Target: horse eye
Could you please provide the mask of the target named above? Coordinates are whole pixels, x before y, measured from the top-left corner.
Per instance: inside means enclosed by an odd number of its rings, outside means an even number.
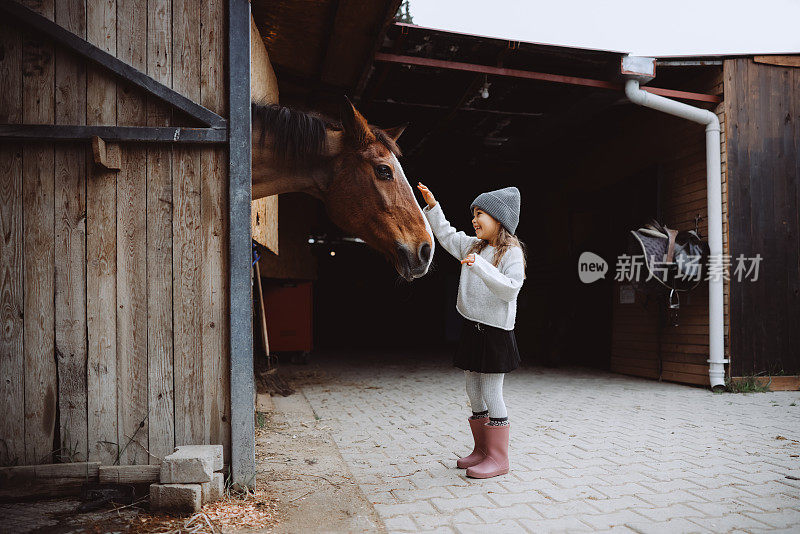
[[[376,166],[375,169],[376,176],[381,179],[387,180],[391,180],[393,178],[391,169],[388,165],[382,164]]]

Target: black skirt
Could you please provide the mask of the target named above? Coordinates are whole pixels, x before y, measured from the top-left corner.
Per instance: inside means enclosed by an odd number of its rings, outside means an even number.
[[[488,373],[504,373],[512,371],[520,365],[521,360],[516,341],[514,330],[507,330],[468,320],[462,317],[462,328],[458,345],[453,360],[454,366],[464,370]]]

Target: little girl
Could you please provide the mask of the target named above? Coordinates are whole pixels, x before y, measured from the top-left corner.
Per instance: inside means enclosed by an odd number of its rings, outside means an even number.
[[[456,309],[464,317],[461,338],[452,363],[465,371],[466,390],[473,413],[468,419],[474,440],[474,448],[471,454],[458,460],[457,467],[466,469],[467,477],[487,478],[509,473],[508,447],[510,426],[502,393],[504,375],[520,366],[520,358],[514,333],[516,310],[516,299],[525,278],[525,261],[524,245],[514,234],[520,215],[520,191],[514,186],[480,194],[470,206],[476,237],[471,237],[449,225],[441,208],[428,188],[418,183],[427,205],[423,210],[439,243],[462,263]]]

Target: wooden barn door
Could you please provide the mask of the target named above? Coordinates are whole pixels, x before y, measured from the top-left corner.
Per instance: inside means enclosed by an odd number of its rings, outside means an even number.
[[[88,142],[4,141],[0,146],[0,372],[0,464],[30,464],[57,461],[99,461],[105,464],[154,464],[182,443],[222,443],[228,455],[230,442],[227,153],[225,145],[174,145],[159,143],[120,143],[121,168],[115,172],[95,165]],[[74,34],[218,114],[226,115],[226,4],[215,0],[28,1],[22,3]],[[185,126],[188,119],[156,99],[14,20],[0,20],[0,124],[75,126]]]

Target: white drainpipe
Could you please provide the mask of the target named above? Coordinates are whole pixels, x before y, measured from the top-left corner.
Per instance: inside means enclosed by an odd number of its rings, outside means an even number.
[[[724,385],[724,364],[730,361],[724,358],[724,329],[722,263],[722,215],[720,127],[718,118],[714,112],[695,107],[642,90],[636,77],[628,77],[625,84],[625,95],[634,103],[706,125],[707,199],[708,221],[708,242],[710,251],[709,264],[709,341],[709,376],[711,389]]]

